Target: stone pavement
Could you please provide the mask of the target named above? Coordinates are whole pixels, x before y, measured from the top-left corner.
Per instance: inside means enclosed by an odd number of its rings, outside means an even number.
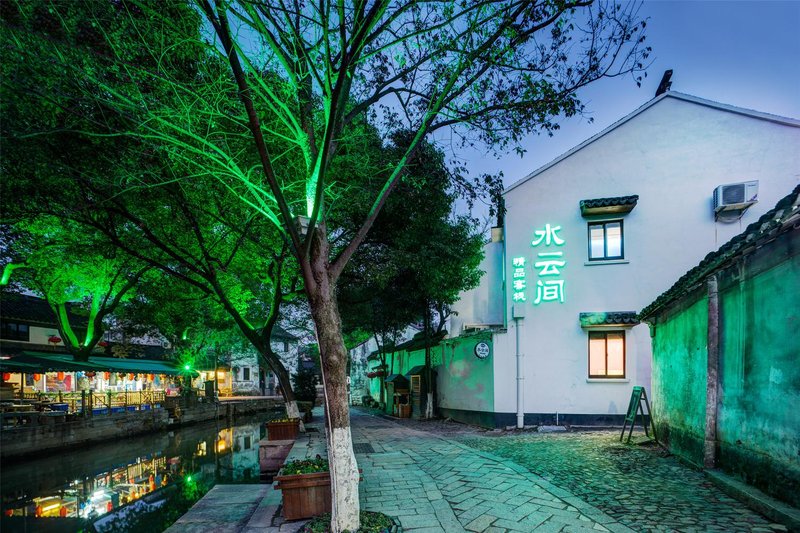
[[[352,415],[352,434],[359,464],[364,472],[361,494],[362,507],[367,510],[379,511],[399,519],[404,530],[420,533],[468,531],[479,532],[522,531],[632,531],[616,520],[581,499],[509,460],[493,456],[452,440],[353,410]]]
[[[617,432],[593,432],[553,434],[489,432],[445,421],[388,420],[365,410],[351,410],[353,443],[363,475],[360,491],[362,509],[378,511],[397,518],[406,532],[421,533],[469,531],[473,532],[684,531],[781,531],[785,527],[771,523],[714,488],[705,477],[655,449],[620,445]],[[218,486],[169,529],[169,533],[190,533],[197,531],[260,533],[296,532],[305,521],[286,522],[280,515],[280,492],[267,485]],[[311,431],[298,439],[288,459],[310,457],[325,453],[323,425],[316,419]]]
[[[784,525],[774,524],[722,492],[701,472],[688,467],[656,446],[630,446],[619,443],[619,431],[587,431],[574,433],[551,434],[527,433],[507,434],[497,437],[492,434],[465,436],[459,440],[471,447],[511,461],[573,493],[579,498],[593,505],[618,521],[637,531],[786,531]]]

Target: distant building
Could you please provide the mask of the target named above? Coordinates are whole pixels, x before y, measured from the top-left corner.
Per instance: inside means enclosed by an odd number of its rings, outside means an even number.
[[[800,506],[800,442],[798,436],[800,425],[800,334],[800,186],[741,234],[708,256],[641,312],[641,318],[649,324],[653,349],[652,404],[659,438],[676,454],[706,468],[720,467],[796,506]]]
[[[481,268],[486,272],[479,287],[464,294],[453,310],[448,343],[464,342],[476,348],[452,359],[446,352],[438,370],[439,414],[488,426],[549,423],[588,424],[621,423],[634,384],[650,388],[651,352],[649,329],[637,320],[638,312],[671,284],[679,275],[755,221],[798,184],[800,164],[800,121],[734,107],[675,92],[665,92],[588,140],[506,189],[504,197],[507,210],[504,229],[496,228]],[[489,340],[468,340],[481,331]]]

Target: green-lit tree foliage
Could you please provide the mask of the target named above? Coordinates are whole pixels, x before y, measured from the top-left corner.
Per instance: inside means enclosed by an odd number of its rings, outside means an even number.
[[[42,17],[49,40],[30,49],[26,32],[14,29],[6,39],[22,52],[33,49],[63,68],[65,79],[76,79],[95,102],[75,114],[94,117],[105,130],[97,135],[120,135],[154,147],[182,168],[172,179],[193,183],[216,182],[283,234],[298,265],[317,331],[326,396],[327,431],[333,495],[332,529],[336,532],[358,528],[358,472],[350,440],[346,380],[346,355],[335,294],[340,276],[406,171],[408,163],[427,135],[444,130],[468,143],[480,141],[497,153],[512,149],[528,133],[554,131],[560,118],[584,111],[574,91],[601,78],[638,72],[647,54],[635,6],[577,0],[454,2],[312,2],[197,0],[195,6],[207,22],[207,41],[184,33],[183,23],[196,27],[194,14],[179,2],[146,3],[132,1],[104,4],[84,18],[74,16],[71,5],[48,4]],[[405,152],[392,160],[361,161],[384,177],[373,199],[367,204],[359,229],[348,239],[338,240],[337,229],[327,224],[333,207],[348,200],[347,167],[340,164],[340,148],[368,122],[386,139],[399,128],[411,133]],[[100,39],[94,48],[103,52],[87,61],[62,48],[58,36],[66,30]],[[157,186],[164,177],[126,175],[121,184],[131,187]],[[248,137],[256,151],[242,151],[237,140]],[[196,46],[207,56],[187,68],[186,58],[196,58]],[[105,109],[114,109],[114,121],[103,120]],[[52,91],[44,84],[37,90],[47,97]],[[127,27],[107,15],[114,10]],[[30,10],[20,9],[21,18],[32,17]],[[230,107],[232,95],[240,104]]]
[[[99,236],[76,224],[50,216],[42,216],[35,219],[17,223],[13,228],[16,237],[4,252],[7,258],[16,259],[5,264],[4,284],[10,281],[12,270],[16,282],[35,291],[47,301],[51,308],[66,348],[77,361],[86,361],[102,337],[105,328],[104,321],[125,299],[130,297],[139,280],[148,270],[144,264],[115,249]],[[77,312],[86,317],[86,329],[76,327],[73,322]]]
[[[261,362],[279,377],[291,416],[297,416],[289,374],[269,342],[272,328],[279,321],[281,305],[301,293],[297,270],[283,265],[291,259],[286,243],[272,223],[258,219],[229,190],[223,178],[209,184],[191,180],[195,162],[170,157],[170,147],[146,136],[121,135],[147,117],[149,112],[106,102],[109,93],[134,91],[144,100],[180,110],[186,102],[176,95],[172,83],[188,81],[203,74],[197,69],[205,56],[205,73],[213,69],[216,61],[203,55],[204,46],[198,39],[199,14],[179,2],[127,2],[111,3],[81,2],[55,4],[45,1],[4,4],[4,42],[15,44],[4,49],[3,103],[9,118],[2,124],[5,150],[2,155],[3,174],[16,176],[4,183],[4,216],[23,220],[46,213],[76,221],[105,236],[109,242],[128,255],[185,283],[186,292],[198,291],[216,301],[260,354]],[[220,142],[243,163],[255,152],[247,136],[222,133]],[[237,106],[236,94],[215,93],[211,82],[204,102],[218,111]],[[151,309],[175,308],[189,303],[174,292],[150,296]],[[95,82],[89,86],[81,76],[64,76],[64,69],[79,66]],[[170,83],[149,74],[169,64]],[[217,120],[229,130],[238,117],[222,113]],[[170,52],[169,58],[151,54],[153,42]],[[144,33],[150,39],[144,47],[135,46]],[[160,21],[168,13],[169,24]]]

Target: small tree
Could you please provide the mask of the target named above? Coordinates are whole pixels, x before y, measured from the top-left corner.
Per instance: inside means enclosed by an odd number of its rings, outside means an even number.
[[[292,378],[296,397],[300,401],[312,403],[312,407],[316,405],[317,391],[316,387],[318,383],[317,374],[313,369],[306,368],[301,365],[296,374]]]

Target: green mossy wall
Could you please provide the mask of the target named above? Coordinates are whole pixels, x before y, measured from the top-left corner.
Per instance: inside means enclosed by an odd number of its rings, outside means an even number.
[[[657,433],[661,439],[668,443],[672,451],[694,463],[702,464],[706,400],[707,352],[707,298],[703,298],[664,322],[659,322],[653,339],[652,400]]]
[[[464,418],[459,414],[470,411],[494,413],[494,347],[491,332],[486,332],[467,336],[458,337],[445,341],[441,366],[437,367],[438,377],[438,405],[440,409],[447,409],[453,419],[472,424],[473,420]],[[476,344],[482,341],[487,342],[491,347],[490,355],[484,359],[477,358],[474,351]],[[486,420],[481,425],[489,424]]]
[[[781,495],[791,504],[800,507],[800,295],[800,256],[794,255],[791,259],[727,287],[721,294],[721,352],[720,385],[721,395],[717,422],[720,444],[719,465],[750,483],[768,492]]]
[[[717,465],[762,490],[795,506],[800,506],[800,299],[800,232],[794,230],[781,236],[718,274],[720,290],[720,356],[717,425],[718,442]],[[705,423],[706,385],[707,299],[702,292],[694,292],[676,303],[658,321],[653,342],[653,410],[659,436],[673,452],[696,464],[702,464]]]

